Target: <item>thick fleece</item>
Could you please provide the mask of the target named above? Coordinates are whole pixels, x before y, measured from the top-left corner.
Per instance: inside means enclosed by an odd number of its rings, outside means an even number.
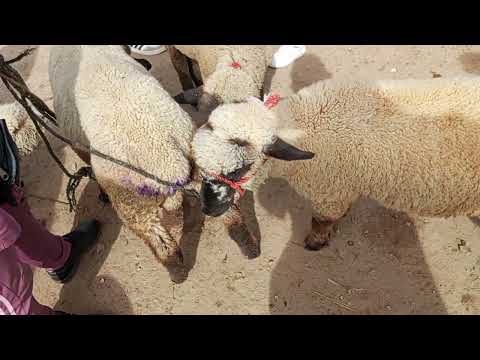
[[[15,103],[3,104],[0,105],[0,119],[5,119],[8,128],[17,146],[20,156],[26,156],[32,152],[39,144],[40,138],[26,111],[20,103],[14,102]]]
[[[146,171],[168,182],[182,184],[189,181],[192,168],[189,159],[193,130],[191,119],[145,68],[128,55],[120,45],[104,46],[54,46],[51,51],[49,69],[54,99],[54,107],[61,128],[66,136]],[[168,186],[161,185],[93,155],[90,161],[99,184],[109,197],[124,223],[145,241],[160,261],[167,263],[172,259],[181,260],[178,240],[183,226],[182,193],[176,192]],[[90,158],[78,151],[85,161]]]
[[[290,183],[312,201],[315,219],[321,222],[336,220],[344,215],[352,203],[360,196],[369,196],[387,207],[422,216],[443,217],[475,214],[480,208],[480,77],[416,80],[395,80],[370,82],[340,83],[324,81],[303,89],[289,99],[290,112],[297,126],[304,131],[303,146],[318,155],[310,161],[286,163],[286,169]]]
[[[184,55],[198,62],[200,70],[204,83],[203,92],[212,96],[217,104],[238,102],[244,100],[250,96],[259,98],[263,96],[263,89],[265,76],[268,64],[265,46],[237,45],[174,45]],[[202,99],[199,100],[199,108],[202,104]]]

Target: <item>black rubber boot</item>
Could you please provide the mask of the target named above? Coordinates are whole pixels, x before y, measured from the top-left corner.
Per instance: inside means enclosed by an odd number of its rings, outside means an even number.
[[[55,314],[53,315],[62,316],[66,316],[64,315],[70,316],[75,314],[72,314],[61,311],[55,311]]]
[[[72,244],[70,256],[62,267],[57,269],[47,271],[52,278],[54,280],[63,284],[68,282],[73,276],[79,263],[80,257],[84,253],[94,244],[98,237],[100,230],[100,223],[95,220],[90,220],[82,223],[73,231],[63,237],[64,239]]]

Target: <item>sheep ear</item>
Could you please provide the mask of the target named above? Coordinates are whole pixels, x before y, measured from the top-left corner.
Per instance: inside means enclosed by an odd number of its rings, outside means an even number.
[[[263,152],[266,155],[278,159],[288,161],[301,160],[305,160],[312,159],[315,155],[314,153],[301,150],[287,143],[280,138],[276,138],[276,140],[271,144],[264,147]]]

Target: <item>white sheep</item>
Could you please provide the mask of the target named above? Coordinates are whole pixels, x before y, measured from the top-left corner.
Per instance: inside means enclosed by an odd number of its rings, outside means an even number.
[[[39,144],[40,137],[39,137],[33,124],[30,119],[28,114],[21,104],[17,102],[11,102],[13,103],[3,104],[0,105],[0,119],[4,119],[6,121],[7,127],[11,135],[17,146],[20,157],[24,157],[31,153]]]
[[[301,145],[318,155],[312,161],[286,164],[285,173],[292,187],[311,201],[313,209],[312,231],[306,239],[306,248],[317,249],[324,245],[328,239],[332,225],[345,214],[356,199],[362,196],[373,198],[386,207],[416,215],[432,217],[477,216],[480,206],[480,77],[464,77],[421,80],[397,80],[341,83],[330,80],[318,83],[306,88],[289,98],[288,105],[291,118],[304,135]],[[260,124],[271,115],[266,113],[263,117],[257,117]],[[240,118],[231,122],[244,121]]]
[[[165,181],[181,186],[190,182],[193,169],[190,157],[190,147],[194,130],[191,119],[145,68],[130,57],[121,45],[104,46],[69,45],[53,47],[50,54],[49,73],[54,99],[54,110],[63,133],[67,137],[146,171]],[[87,163],[91,165],[99,185],[108,196],[122,221],[149,246],[158,260],[166,265],[182,265],[182,255],[178,242],[183,230],[183,193],[172,186],[162,185],[96,156],[90,156],[76,148],[77,154]]]
[[[282,138],[291,137],[293,131],[284,128],[273,111],[257,98],[251,97],[245,102],[234,104],[223,104],[216,108],[210,116],[208,121],[196,132],[193,140],[192,149],[198,171],[204,180],[201,192],[205,214],[212,216],[219,216],[229,209],[239,198],[235,195],[244,190],[254,190],[269,176],[270,158],[289,161],[311,159],[315,154],[303,151],[285,142]],[[230,220],[234,223],[240,220],[235,220]]]
[[[360,196],[367,196],[390,208],[421,216],[444,217],[463,215],[474,215],[480,208],[480,154],[477,150],[480,139],[480,80],[476,77],[419,80],[396,80],[343,84],[330,81],[316,84],[302,90],[289,100],[289,108],[296,125],[308,134],[302,143],[320,155],[310,163],[287,169],[289,182],[313,202],[313,223],[314,231],[307,239],[307,247],[315,249],[322,245],[328,238],[332,224],[346,213],[352,203]]]
[[[268,60],[265,46],[237,45],[175,45],[168,47],[172,62],[177,72],[185,94],[176,98],[180,101],[192,104],[197,104],[200,112],[209,113],[216,107],[223,103],[231,103],[243,101],[251,96],[262,99],[265,75],[267,70]],[[196,91],[196,88],[202,86],[201,91]]]

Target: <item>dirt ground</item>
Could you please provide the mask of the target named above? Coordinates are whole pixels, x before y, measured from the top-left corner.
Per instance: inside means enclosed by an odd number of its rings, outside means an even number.
[[[202,231],[192,222],[192,237],[188,244],[183,244],[186,260],[192,267],[187,280],[180,284],[173,284],[165,268],[156,262],[148,248],[123,225],[109,206],[103,206],[97,199],[97,185],[84,182],[79,190],[79,212],[71,214],[65,202],[65,178],[43,147],[24,161],[23,171],[33,213],[55,233],[67,233],[80,218],[95,217],[104,223],[100,241],[84,258],[76,278],[68,285],[60,286],[52,282],[42,270],[35,273],[35,293],[39,301],[61,310],[83,314],[474,314],[480,313],[480,227],[467,218],[461,217],[447,220],[423,218],[410,219],[405,215],[386,210],[369,200],[360,200],[338,226],[330,245],[318,252],[308,252],[302,247],[309,219],[305,216],[309,204],[294,191],[276,170],[270,179],[255,196],[255,210],[261,235],[261,255],[252,261],[244,257],[236,243],[229,238],[220,220],[208,219]],[[288,68],[268,72],[267,86],[284,96],[314,82],[330,78],[429,78],[437,74],[445,77],[465,73],[480,74],[480,46],[308,46],[306,55]],[[40,46],[34,54],[16,65],[35,93],[52,105],[47,70],[49,46]],[[168,56],[165,52],[150,59],[154,64],[153,73],[171,94],[176,94],[180,88]],[[70,170],[83,165],[70,150],[55,142],[55,148]],[[27,47],[23,46],[0,46],[0,51],[8,59]],[[0,102],[10,101],[4,88],[0,88]]]

